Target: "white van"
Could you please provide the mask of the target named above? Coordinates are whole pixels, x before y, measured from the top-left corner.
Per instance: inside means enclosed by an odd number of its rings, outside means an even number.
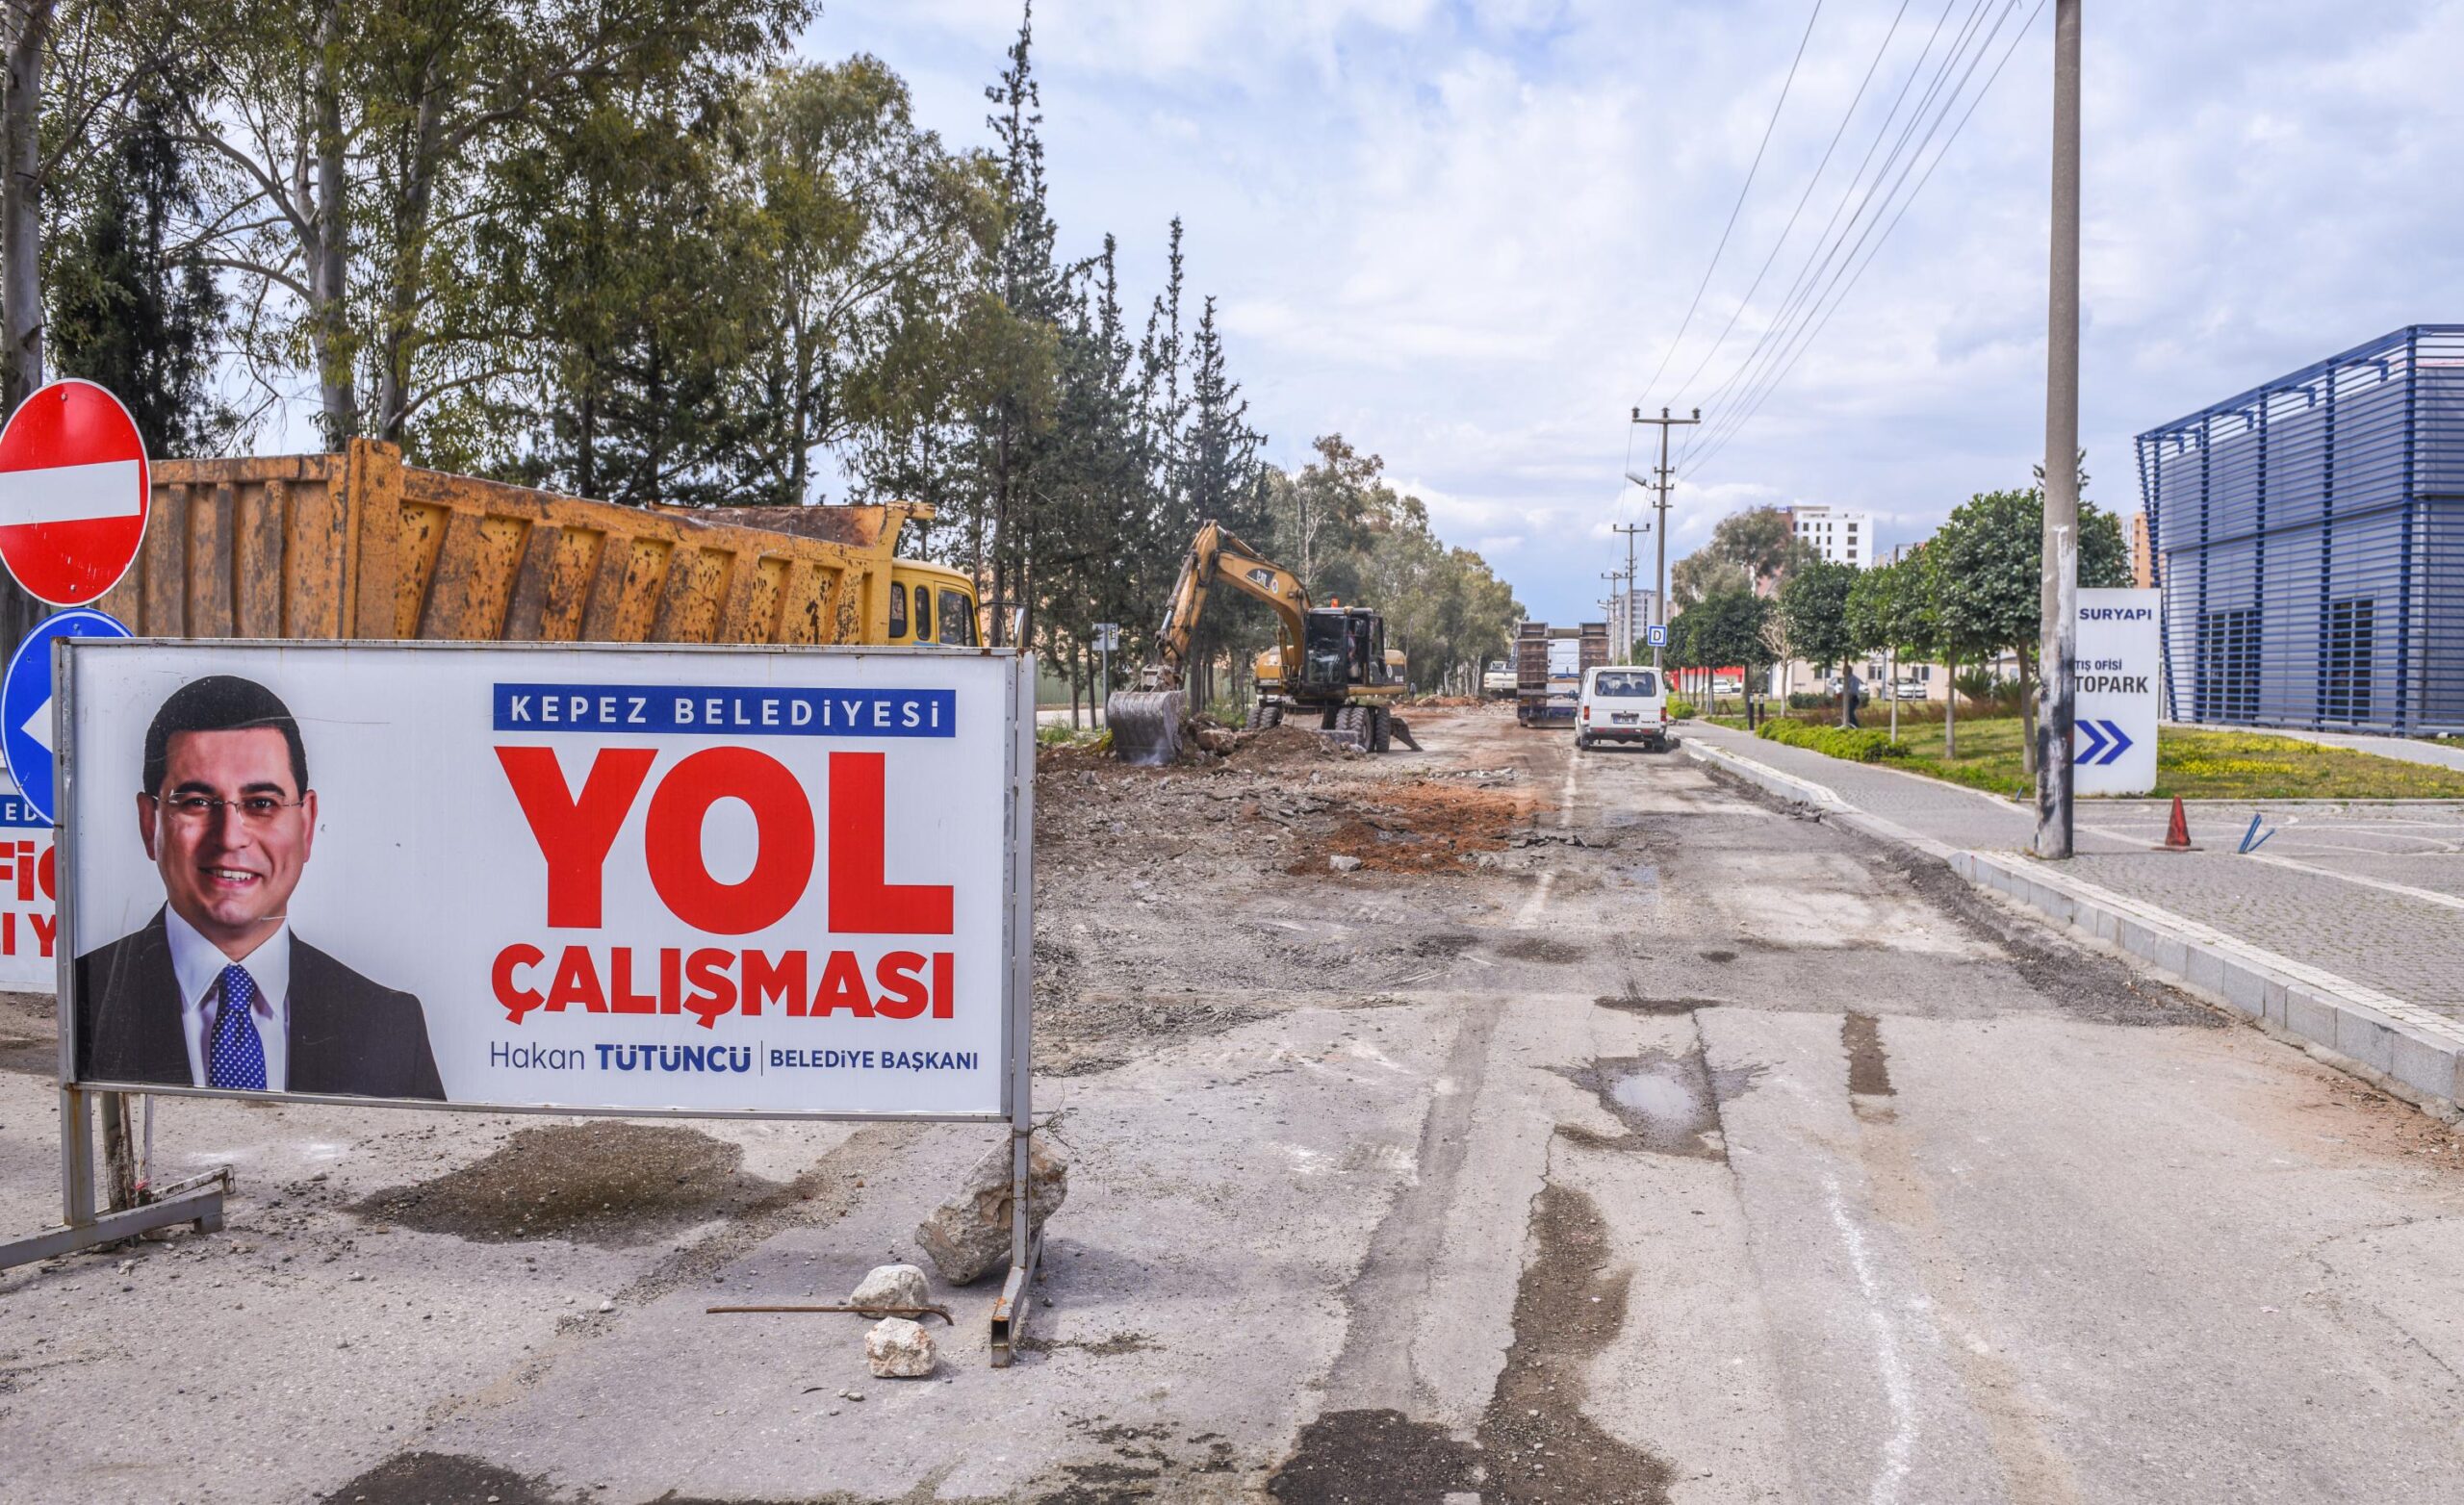
[[[1659,673],[1649,666],[1601,666],[1584,672],[1579,697],[1577,723],[1577,746],[1585,749],[1603,740],[1644,742],[1655,751],[1667,751],[1668,741],[1664,688]]]

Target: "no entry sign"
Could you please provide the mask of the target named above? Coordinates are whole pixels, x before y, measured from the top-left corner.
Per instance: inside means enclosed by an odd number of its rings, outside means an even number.
[[[126,409],[111,392],[89,381],[70,379],[46,385],[22,403],[0,432],[0,557],[22,589],[56,607],[83,605],[101,598],[119,581],[140,549],[150,507],[148,463],[141,437]]]

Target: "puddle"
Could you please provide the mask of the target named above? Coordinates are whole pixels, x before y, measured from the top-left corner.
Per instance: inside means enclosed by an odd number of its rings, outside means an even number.
[[[1698,954],[1702,959],[1715,963],[1724,964],[1735,961],[1737,954],[1733,951],[1723,949],[1703,950]]]
[[[1887,1055],[1881,1040],[1877,1017],[1850,1011],[1843,1019],[1841,1039],[1849,1057],[1848,1088],[1852,1095],[1880,1096],[1896,1095],[1888,1071]]]
[[[1727,1158],[1720,1136],[1720,1103],[1751,1089],[1760,1067],[1709,1071],[1698,1047],[1678,1057],[1656,1051],[1630,1058],[1601,1058],[1582,1070],[1558,1070],[1570,1081],[1594,1093],[1626,1129],[1622,1135],[1610,1137],[1569,1126],[1558,1132],[1592,1147],[1639,1149],[1662,1154],[1716,1160]]]
[[[555,1238],[614,1248],[644,1243],[753,1204],[778,1188],[775,1184],[740,1174],[742,1149],[700,1132],[680,1127],[603,1121],[520,1129],[500,1148],[473,1164],[423,1183],[375,1191],[349,1210],[364,1217],[482,1242]]]

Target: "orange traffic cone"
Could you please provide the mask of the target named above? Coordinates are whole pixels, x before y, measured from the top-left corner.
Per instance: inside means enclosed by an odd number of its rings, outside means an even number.
[[[2198,850],[2191,842],[2187,829],[2186,813],[2181,797],[2176,796],[2173,801],[2169,829],[2163,845],[2159,850],[2184,852]]]

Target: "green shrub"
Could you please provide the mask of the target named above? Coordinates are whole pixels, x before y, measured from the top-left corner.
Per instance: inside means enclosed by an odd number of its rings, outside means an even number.
[[[1807,749],[1845,760],[1871,763],[1889,758],[1904,758],[1911,754],[1906,744],[1894,740],[1882,728],[1851,729],[1829,726],[1818,726],[1782,719],[1764,721],[1757,730],[1757,736]]]
[[[1689,701],[1678,698],[1673,698],[1667,701],[1666,713],[1669,720],[1683,720],[1693,718],[1697,713],[1697,707]]]

